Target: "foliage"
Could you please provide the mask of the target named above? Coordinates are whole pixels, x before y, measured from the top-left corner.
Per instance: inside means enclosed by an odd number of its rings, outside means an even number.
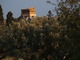
[[[9,27],[5,25],[0,27],[1,32],[0,35],[1,35],[0,40],[1,45],[0,46],[1,47],[3,52],[5,56],[14,56],[18,58],[22,58],[26,60],[27,59],[36,60],[34,59],[39,60],[39,59],[41,60],[46,59],[50,60],[49,59],[53,60],[52,59],[56,60],[59,59],[57,60],[64,59],[62,60],[69,59],[68,56],[71,54],[68,52],[72,51],[68,48],[70,47],[71,49],[71,42],[69,38],[68,39],[66,35],[64,36],[63,36],[64,34],[62,29],[62,25],[59,24],[61,23],[53,18],[51,19],[53,20],[48,20],[47,17],[39,17],[37,18],[36,18],[32,20],[29,23],[27,20],[27,22],[23,19],[18,22],[12,22],[12,25],[9,25]]]
[[[79,49],[77,48],[80,48],[80,40],[79,42],[80,38],[80,23],[79,25],[80,21],[80,1],[78,0],[60,0],[62,1],[58,3],[58,7],[57,12],[58,16],[58,20],[60,20],[62,25],[65,26],[66,26],[67,30],[66,31],[68,32],[66,32],[69,39],[72,40],[72,45],[73,43],[72,49],[71,53],[72,51],[71,55],[72,54],[71,60],[78,60],[80,55]]]
[[[79,58],[80,54],[78,47],[79,49],[80,47],[80,40],[79,42],[80,38],[80,23],[79,25],[80,21],[80,0],[60,0],[60,2],[58,2],[58,8],[56,8],[56,11],[58,16],[58,20],[59,20],[61,25],[63,25],[63,29],[66,30],[65,32],[70,40],[72,40],[72,47],[71,56],[71,60],[78,60],[80,57]]]
[[[5,26],[1,26],[1,31],[0,36],[1,34],[0,41],[0,45],[1,43],[0,47],[2,47],[2,52],[3,50],[5,54],[3,55],[9,56],[13,56],[22,58],[26,59],[33,59],[34,57],[32,58],[32,56],[38,57],[36,58],[34,58],[38,60],[38,58],[40,58],[42,59],[47,57],[49,53],[51,55],[52,53],[50,51],[51,48],[53,51],[54,47],[53,42],[55,39],[55,38],[59,37],[58,31],[55,32],[55,29],[59,29],[58,27],[59,23],[53,18],[53,20],[49,21],[46,17],[42,18],[37,18],[33,20],[32,19],[29,24],[29,22],[24,22],[26,21],[22,19],[20,22],[12,22],[12,26],[10,23],[9,26],[10,27],[3,25]],[[49,52],[47,54],[46,52],[49,48]],[[53,25],[53,24],[55,21],[56,23]],[[45,57],[42,57],[43,54]],[[54,32],[53,30],[54,28]],[[46,57],[45,55],[46,53]]]

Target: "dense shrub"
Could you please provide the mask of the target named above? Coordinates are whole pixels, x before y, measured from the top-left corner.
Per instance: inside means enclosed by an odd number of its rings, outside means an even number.
[[[36,18],[32,20],[29,23],[27,20],[27,22],[23,19],[18,22],[11,22],[13,23],[8,25],[10,26],[6,26],[6,25],[0,27],[0,48],[3,50],[0,50],[4,52],[1,54],[4,54],[6,56],[13,56],[18,58],[22,58],[26,60],[27,59],[32,59],[30,60],[34,59],[34,60],[36,59],[37,60],[41,59],[40,60],[46,59],[50,60],[49,59],[53,60],[51,59],[58,60],[56,59],[61,60],[69,59],[70,57],[72,46],[72,40],[68,36],[66,32],[67,31],[65,27],[65,30],[63,30],[63,26],[60,23],[60,21],[58,21],[53,18],[50,20],[47,19],[47,17],[43,17],[41,18]]]

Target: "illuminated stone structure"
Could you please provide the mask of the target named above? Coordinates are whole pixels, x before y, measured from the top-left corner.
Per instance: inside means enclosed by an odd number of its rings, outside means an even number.
[[[30,8],[24,9],[21,10],[21,15],[24,17],[28,17],[33,18],[31,17],[36,17],[36,12],[34,7]]]

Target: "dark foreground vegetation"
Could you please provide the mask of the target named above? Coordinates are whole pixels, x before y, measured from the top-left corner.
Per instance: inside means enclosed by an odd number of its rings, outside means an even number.
[[[40,17],[33,19],[30,21],[26,21],[23,19],[22,19],[18,22],[11,21],[13,22],[9,23],[7,24],[9,25],[3,24],[1,24],[0,27],[0,59],[6,58],[4,57],[7,56],[15,57],[15,59],[20,58],[24,59],[25,60],[79,60],[80,58],[80,1],[78,0],[60,0],[62,1],[58,2],[58,7],[56,9],[57,13],[57,17],[59,18],[55,19],[53,18],[55,17],[50,17],[49,19],[46,17]],[[50,3],[49,0],[48,3]]]

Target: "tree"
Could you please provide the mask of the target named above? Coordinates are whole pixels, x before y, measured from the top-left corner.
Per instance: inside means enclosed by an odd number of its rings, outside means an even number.
[[[3,13],[2,6],[0,4],[0,22],[4,22]]]
[[[46,16],[48,16],[48,20],[50,20],[51,16],[53,15],[51,11],[48,11],[48,15]]]
[[[13,13],[11,11],[9,12],[8,13],[6,17],[7,17],[6,21],[8,27],[10,23],[11,25],[13,20],[14,22]]]
[[[62,30],[61,33],[61,40],[63,41],[60,41],[61,43],[60,42],[61,46],[59,47],[59,51],[60,49],[64,55],[67,55],[63,52],[66,52],[65,49],[70,51],[67,52],[72,55],[68,55],[68,58],[67,60],[71,59],[69,60],[79,60],[80,56],[79,58],[80,54],[79,49],[80,51],[79,47],[80,49],[79,45],[80,47],[80,35],[79,37],[80,33],[80,23],[79,25],[80,21],[79,18],[80,20],[80,0],[57,0],[57,4],[55,5],[57,5],[56,10],[55,8],[58,18],[58,22],[59,20],[61,27],[62,25],[61,30]],[[71,46],[70,44],[69,46],[67,45],[70,41]],[[67,36],[66,41],[65,40],[64,37]],[[51,3],[51,2],[48,1],[48,3],[52,4]],[[66,48],[68,46],[68,49]],[[62,42],[64,41],[65,43]],[[66,45],[66,42],[68,42],[67,43]],[[59,53],[58,55],[60,56]],[[65,47],[63,47],[64,45]],[[63,49],[65,50],[62,50]]]
[[[70,49],[70,53],[72,54],[72,57],[69,57],[73,60],[78,60],[80,55],[79,49],[77,48],[80,48],[79,45],[80,47],[80,40],[79,42],[80,38],[80,35],[79,37],[80,33],[79,34],[80,30],[80,26],[79,28],[80,24],[79,25],[80,19],[79,21],[80,17],[80,0],[60,0],[60,2],[58,2],[58,8],[56,9],[57,11],[58,19],[63,27],[62,29],[64,29],[62,30],[66,32],[66,34],[71,41],[71,44],[73,44],[72,47],[72,49]],[[65,28],[65,26],[66,26],[66,27]],[[70,48],[71,48],[71,47],[70,46]]]

